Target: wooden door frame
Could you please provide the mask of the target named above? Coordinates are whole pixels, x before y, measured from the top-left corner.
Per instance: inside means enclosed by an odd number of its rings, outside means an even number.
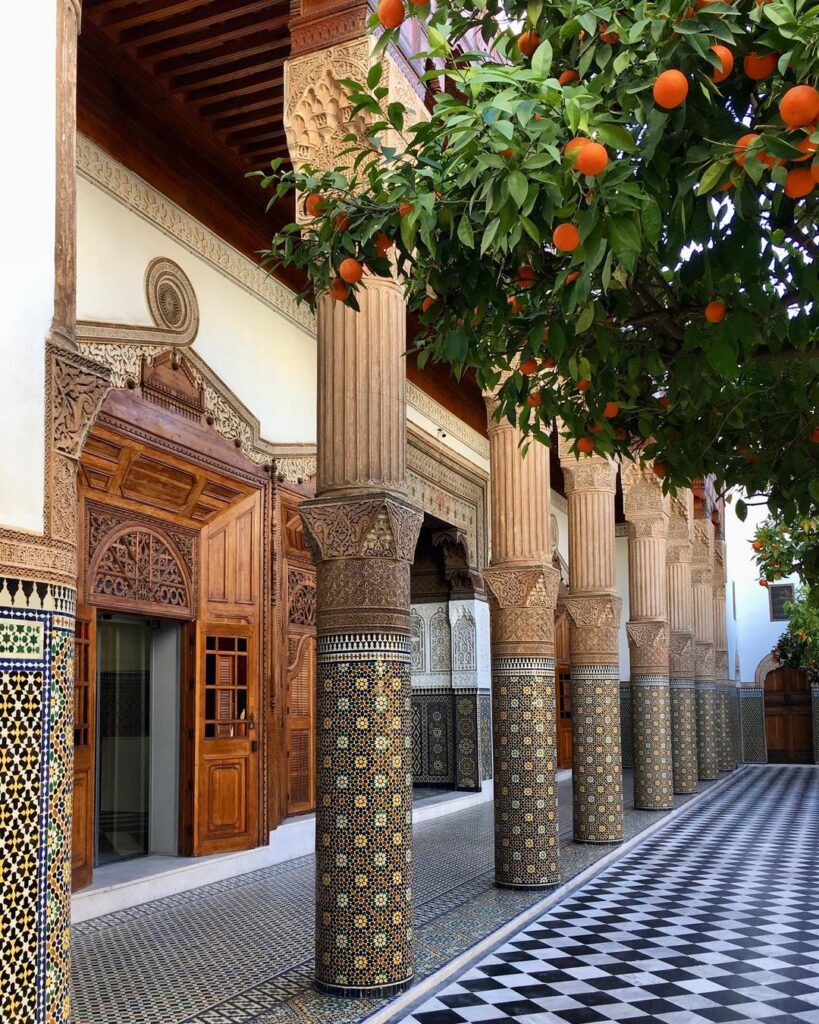
[[[805,672],[799,669],[793,669],[781,665],[766,672],[763,682],[763,721],[767,755],[770,760],[770,749],[768,745],[768,719],[779,718],[784,720],[788,735],[787,760],[771,762],[773,763],[796,764],[815,764],[817,755],[816,742],[815,708],[810,685]],[[804,680],[806,697],[803,706],[805,713],[798,715],[792,713],[791,706],[786,700],[779,704],[770,699],[770,692],[768,688],[768,681],[771,676],[783,671],[800,675]],[[800,761],[792,760],[795,749],[793,742],[793,723],[796,718],[809,719],[810,727],[808,731],[810,742],[808,760]]]

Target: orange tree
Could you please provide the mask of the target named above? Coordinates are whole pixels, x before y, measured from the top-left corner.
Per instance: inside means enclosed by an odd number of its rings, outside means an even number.
[[[797,574],[805,587],[807,602],[819,609],[819,516],[809,517],[799,517],[793,520],[785,520],[778,516],[769,516],[757,529],[752,545],[756,562],[760,572],[760,581],[764,586],[793,574]]]
[[[448,86],[436,95],[430,120],[412,124],[402,104],[389,102],[377,63],[365,82],[346,82],[353,118],[367,127],[350,133],[343,167],[323,171],[307,166],[261,172],[263,186],[280,195],[297,188],[306,219],[275,237],[265,262],[297,265],[308,274],[303,299],[313,304],[323,290],[355,309],[363,269],[382,276],[396,269],[422,328],[412,340],[420,364],[431,358],[474,371],[481,387],[500,385],[500,414],[517,420],[528,437],[547,444],[552,419],[560,417],[579,452],[652,457],[666,487],[688,484],[694,476],[714,474],[719,486],[740,485],[787,515],[810,514],[819,499],[819,228],[819,130],[819,7],[808,0],[593,3],[586,0],[438,0],[434,7],[383,0],[371,21],[377,53],[394,41],[402,17],[423,19],[431,58],[444,68]],[[398,132],[401,146],[386,144]]]

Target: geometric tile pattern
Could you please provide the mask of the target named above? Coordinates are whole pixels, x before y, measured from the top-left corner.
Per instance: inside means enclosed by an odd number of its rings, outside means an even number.
[[[363,633],[348,636],[319,637],[317,653],[317,792],[323,795],[316,812],[317,982],[327,990],[353,994],[408,984],[412,976],[412,786],[410,640],[401,634]]]
[[[517,1024],[579,1024],[614,1021],[673,1024],[817,1024],[819,1020],[819,875],[819,773],[814,767],[768,767],[744,773],[704,807],[694,808],[588,883],[404,1018],[404,1024]]]
[[[621,748],[622,763],[624,768],[633,766],[632,714],[631,693],[629,681],[620,681],[620,714]]]
[[[314,988],[315,914],[314,855],[308,856],[76,925],[72,928],[73,1024],[334,1024],[353,1024],[385,1002],[369,998],[357,1002],[325,995]],[[416,976],[422,979],[543,897],[540,891],[500,889],[494,886],[494,833],[492,804],[487,804],[416,825],[413,830],[413,882]],[[561,841],[561,880],[566,881],[610,851],[608,847],[572,843],[572,782],[567,777],[558,783]],[[627,838],[657,821],[656,814],[627,808],[624,817]],[[631,775],[623,778],[625,797],[631,803]],[[691,798],[678,797],[678,806]]]
[[[0,659],[0,1019],[6,1024],[62,1024],[68,1020],[68,927],[70,874],[70,801],[73,755],[72,736],[74,592],[64,587],[2,577],[0,581],[0,633],[4,650]]]
[[[648,675],[632,673],[631,682],[632,700],[635,790],[635,807],[648,810],[664,810],[673,807],[673,778],[669,678],[664,675]]]
[[[718,703],[715,684],[711,681],[696,681],[698,761],[699,780],[713,780],[719,776],[718,716]]]
[[[574,839],[579,842],[600,843],[620,842],[623,837],[623,806],[620,729],[620,686],[618,665],[585,665],[573,664],[571,670],[574,790]]]
[[[412,736],[413,780],[415,785],[455,786],[454,757],[453,699],[451,689],[412,689]]]
[[[756,763],[763,764],[767,763],[767,751],[765,733],[765,719],[763,691],[761,687],[748,687],[743,685],[739,690],[740,716],[742,740],[742,749],[741,760],[747,763]]]
[[[679,794],[696,792],[698,779],[696,688],[694,679],[676,678],[671,680],[670,690],[672,738],[672,752],[674,792]]]
[[[556,713],[553,657],[493,657],[492,674],[495,773],[496,881],[505,887],[545,888],[559,882],[559,833],[557,807],[557,786]]]
[[[811,692],[812,718],[813,728],[813,739],[814,759],[815,763],[819,764],[819,687],[812,685]]]
[[[456,733],[456,786],[459,790],[472,791],[481,791],[481,781],[480,738],[478,716],[478,698],[476,690],[458,690],[454,694]]]
[[[720,682],[717,692],[718,707],[719,747],[719,765],[721,771],[731,771],[736,767],[733,751],[733,745],[731,725],[731,695],[729,689],[730,683]]]
[[[490,690],[479,690],[478,695],[478,712],[480,747],[481,774],[483,780],[493,779],[492,726],[491,695]]]

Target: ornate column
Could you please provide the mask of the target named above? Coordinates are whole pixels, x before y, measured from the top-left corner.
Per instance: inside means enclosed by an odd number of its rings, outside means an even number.
[[[569,594],[565,601],[570,620],[570,650],[572,669],[573,784],[574,839],[578,842],[617,843],[624,836],[619,695],[619,658],[618,635],[622,603],[616,593],[614,543],[615,539],[614,502],[617,467],[613,462],[598,456],[577,457],[563,438],[559,447],[568,504],[569,532]]]
[[[666,579],[666,542],[669,514],[669,501],[663,494],[660,480],[649,465],[643,466],[633,462],[624,462],[621,466],[625,516],[629,526],[628,542],[630,619],[627,625],[630,652],[634,763],[634,800],[636,809],[665,810],[673,808],[672,755],[669,686],[669,634]]]
[[[406,408],[405,387],[406,309],[397,282],[368,276],[358,293],[359,313],[323,294],[318,303],[318,375],[317,498],[301,504],[301,513],[317,565],[316,986],[340,996],[389,996],[410,985],[413,975],[412,914],[412,825],[410,568],[423,515],[405,499]],[[293,26],[294,52],[285,67],[285,126],[293,162],[335,167],[351,124],[348,100],[339,78],[364,79],[368,71],[370,41],[365,35],[366,4],[356,3],[345,9],[316,0],[307,0]],[[389,57],[383,56],[383,85],[404,102],[412,91]]]
[[[713,541],[713,527],[703,501],[698,501],[695,491],[695,515],[693,533],[692,566],[691,574],[694,603],[695,673],[697,697],[697,734],[699,779],[712,780],[718,778],[719,770],[717,745],[714,625],[712,577]]]
[[[715,650],[716,702],[718,759],[720,771],[733,771],[736,765],[733,749],[733,734],[731,718],[732,683],[729,677],[726,618],[726,585],[725,542],[722,538],[717,527],[715,527],[713,581],[713,595]]]
[[[669,659],[673,780],[674,793],[687,794],[696,792],[698,783],[697,725],[694,635],[694,606],[691,574],[693,511],[693,495],[690,489],[681,489],[671,501],[666,557],[670,636]]]
[[[494,400],[487,398],[489,417],[492,556],[484,577],[490,599],[495,825],[495,884],[511,888],[546,888],[559,882],[559,833],[556,775],[557,768],[554,639],[554,618],[560,574],[551,566],[549,449],[533,443],[524,458],[520,451],[521,432],[505,420],[498,422],[494,417]]]

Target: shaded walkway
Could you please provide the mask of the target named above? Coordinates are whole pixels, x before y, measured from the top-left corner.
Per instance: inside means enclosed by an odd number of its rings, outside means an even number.
[[[343,1002],[315,992],[312,987],[313,925],[313,857],[306,857],[74,926],[72,959],[74,996],[73,1024],[268,1024],[305,1021],[340,1024],[360,1019],[381,1003],[377,1001]],[[486,805],[421,824],[414,829],[415,883],[416,978],[422,979],[543,897],[543,893],[499,891],[493,887],[492,805]],[[571,780],[559,783],[563,878],[571,878],[612,848],[571,844]],[[657,821],[657,813],[626,811],[626,834],[631,836]],[[631,775],[625,773],[626,802],[631,800]]]
[[[685,814],[590,881],[404,1018],[405,1024],[460,1024],[485,1021],[497,1024],[589,1024],[622,1020],[631,1024],[744,1024],[760,1020],[770,1024],[819,1024],[819,768],[768,767],[744,772],[701,808]]]

